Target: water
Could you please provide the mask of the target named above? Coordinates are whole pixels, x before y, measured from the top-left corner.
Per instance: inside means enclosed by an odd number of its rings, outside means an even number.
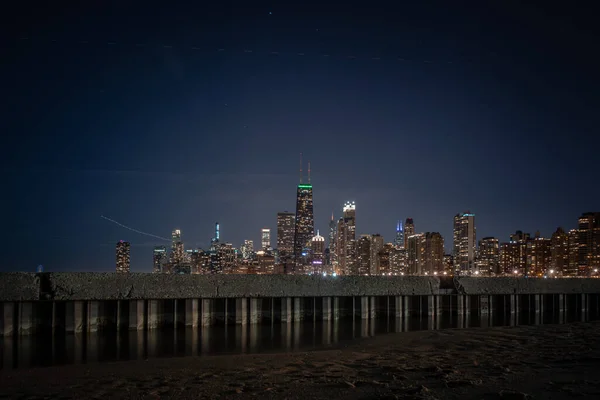
[[[402,340],[401,332],[455,328],[564,323],[582,321],[582,317],[573,313],[561,315],[549,311],[542,315],[526,311],[511,315],[501,312],[485,315],[472,314],[459,316],[455,314],[444,314],[437,316],[414,316],[399,319],[384,317],[368,320],[347,318],[333,321],[303,321],[296,323],[273,323],[250,325],[211,326],[204,328],[176,328],[142,331],[102,332],[78,334],[51,333],[13,338],[0,338],[0,368],[7,369],[145,359],[160,357],[204,356],[208,355],[298,351],[339,346],[357,339],[386,334],[398,334],[398,340]],[[593,313],[591,320],[597,319],[597,313]]]

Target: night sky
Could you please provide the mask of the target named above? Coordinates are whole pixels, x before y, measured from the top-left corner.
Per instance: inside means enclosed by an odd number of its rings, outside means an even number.
[[[131,241],[132,271],[151,271],[152,246],[169,243],[130,231],[99,217],[104,215],[135,229],[168,238],[172,229],[181,228],[186,248],[209,245],[215,221],[221,222],[222,238],[238,247],[245,238],[260,243],[260,228],[270,227],[275,241],[277,211],[294,211],[300,152],[311,162],[316,228],[325,233],[332,210],[338,219],[344,201],[357,201],[357,233],[380,233],[391,242],[397,220],[413,217],[417,232],[440,231],[450,251],[453,215],[468,209],[476,214],[477,237],[494,236],[504,240],[517,229],[549,236],[557,226],[574,229],[580,213],[600,209],[598,112],[600,108],[597,22],[589,1],[555,8],[514,1],[432,2],[360,2],[338,5],[304,2],[181,2],[144,3],[92,1],[77,5],[21,1],[19,11],[3,9],[1,80],[2,253],[0,270],[34,271],[42,263],[47,271],[71,270],[114,271],[116,241]]]

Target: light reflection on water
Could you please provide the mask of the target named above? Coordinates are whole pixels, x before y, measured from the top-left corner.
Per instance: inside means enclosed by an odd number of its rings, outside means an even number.
[[[335,346],[355,339],[384,334],[412,331],[456,328],[564,323],[583,320],[577,315],[560,315],[553,313],[537,314],[533,312],[522,312],[512,315],[499,312],[488,315],[469,314],[460,316],[449,314],[434,316],[415,316],[404,318],[383,317],[369,320],[355,319],[342,319],[333,321],[302,321],[298,323],[275,323],[248,325],[211,326],[204,328],[172,328],[148,331],[103,332],[80,334],[51,333],[0,340],[1,368],[5,369],[142,359],[161,357],[174,357],[267,352],[287,352]],[[397,340],[403,340],[400,334]]]

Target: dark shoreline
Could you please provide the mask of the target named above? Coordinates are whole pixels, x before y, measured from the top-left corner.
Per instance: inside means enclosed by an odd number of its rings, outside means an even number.
[[[213,356],[158,359],[0,371],[0,398],[42,399],[47,398],[79,399],[158,398],[190,399],[195,398],[271,398],[284,399],[325,398],[456,399],[460,398],[513,399],[526,398],[555,399],[600,395],[600,322],[572,324],[420,331],[383,335],[305,352]]]

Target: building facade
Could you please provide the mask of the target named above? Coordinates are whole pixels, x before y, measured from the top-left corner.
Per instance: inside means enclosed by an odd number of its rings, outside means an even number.
[[[313,193],[313,188],[311,184],[299,184],[297,187],[296,210],[294,233],[294,252],[295,270],[302,270],[304,259],[303,253],[310,244],[310,241],[314,235]]]
[[[271,247],[271,232],[269,228],[263,228],[261,231],[261,246],[262,250],[269,250]]]
[[[277,213],[277,248],[279,263],[281,265],[283,273],[293,273],[293,268],[294,237],[295,231],[295,214],[290,212],[285,211]]]
[[[130,273],[130,243],[122,240],[116,244],[116,273]]]
[[[477,257],[477,270],[484,275],[493,276],[501,274],[500,265],[500,249],[499,240],[494,237],[484,237],[479,242]]]
[[[343,207],[343,217],[338,220],[337,229],[337,235],[336,246],[338,266],[337,274],[352,275],[358,274],[358,270],[356,262],[356,207],[354,202],[346,202]]]
[[[454,218],[454,227],[453,231],[454,241],[453,251],[455,266],[455,272],[459,274],[471,274],[475,272],[476,268],[475,262],[476,244],[475,215],[469,212],[466,212],[461,214],[457,214]]]

